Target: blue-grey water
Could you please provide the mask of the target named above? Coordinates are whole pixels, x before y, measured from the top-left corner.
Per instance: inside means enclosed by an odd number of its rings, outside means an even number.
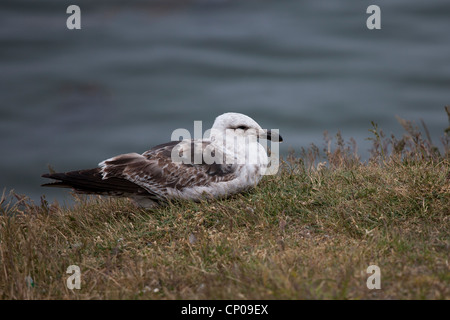
[[[443,107],[450,104],[450,2],[434,0],[358,1],[315,0],[269,1],[256,0],[150,1],[122,1],[2,0],[0,5],[0,186],[37,199],[44,193],[48,199],[68,200],[68,191],[40,188],[48,164],[59,171],[94,167],[102,160],[120,153],[143,152],[152,146],[170,140],[173,128],[193,129],[193,120],[204,120],[204,129],[211,126],[215,117],[224,112],[233,111],[248,114],[266,128],[279,128],[285,141],[281,146],[282,154],[314,143],[323,146],[323,131],[335,134],[339,129],[345,138],[355,137],[361,154],[367,154],[370,124],[373,120],[387,133],[401,135],[403,131],[395,116],[414,121],[419,125],[423,118],[436,145],[449,123]],[[366,9],[371,3],[381,7],[381,30],[368,30]],[[68,30],[66,9],[72,3],[81,7],[81,30]]]

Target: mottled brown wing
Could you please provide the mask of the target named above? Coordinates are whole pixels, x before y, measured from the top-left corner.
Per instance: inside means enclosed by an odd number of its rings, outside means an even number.
[[[201,163],[194,163],[195,152],[201,152],[210,144],[207,142],[200,142],[200,150],[196,148],[192,140],[190,149],[192,160],[190,163],[185,163],[174,161],[172,157],[174,150],[178,145],[180,141],[173,141],[155,147],[141,155],[135,153],[120,155],[104,161],[100,165],[101,170],[105,179],[114,178],[122,178],[134,183],[153,194],[157,194],[163,197],[167,196],[167,188],[171,188],[181,190],[197,186],[207,186],[213,183],[223,181],[228,181],[236,178],[236,172],[237,166],[232,164],[223,164],[217,163],[207,164],[201,156]],[[186,152],[175,150],[179,155],[186,157]],[[195,142],[198,148],[199,142]]]

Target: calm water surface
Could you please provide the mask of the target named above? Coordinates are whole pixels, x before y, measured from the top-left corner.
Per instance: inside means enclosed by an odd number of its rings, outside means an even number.
[[[37,199],[45,193],[49,199],[67,200],[69,196],[66,191],[44,189],[39,186],[49,164],[60,171],[94,167],[102,160],[120,153],[142,152],[155,145],[170,140],[173,128],[193,129],[193,120],[204,120],[204,129],[211,126],[215,117],[223,112],[234,111],[248,114],[266,128],[279,128],[285,142],[280,146],[283,155],[291,148],[296,150],[314,143],[323,146],[323,131],[335,134],[339,129],[345,138],[354,137],[363,156],[367,154],[370,122],[374,121],[387,133],[403,134],[395,115],[417,122],[425,121],[436,145],[448,123],[444,108],[450,102],[450,2],[409,0],[367,2],[326,0],[316,1],[94,1],[76,1],[81,8],[82,30],[67,30],[66,25],[68,1],[2,1],[0,9],[0,186]],[[366,9],[371,4],[380,5],[382,12],[382,29],[371,31],[366,28]]]

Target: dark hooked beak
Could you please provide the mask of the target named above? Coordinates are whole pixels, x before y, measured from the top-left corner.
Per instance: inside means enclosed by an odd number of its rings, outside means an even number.
[[[267,129],[268,130],[263,130],[263,132],[258,136],[261,138],[273,141],[274,142],[281,142],[284,140],[278,132]]]

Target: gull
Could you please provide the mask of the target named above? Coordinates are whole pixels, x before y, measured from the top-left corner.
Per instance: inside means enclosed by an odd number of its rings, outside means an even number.
[[[52,179],[57,181],[41,185],[47,187],[72,188],[76,193],[126,197],[130,198],[140,207],[148,208],[163,204],[173,199],[200,201],[204,199],[224,198],[247,190],[257,185],[266,172],[270,161],[265,148],[260,143],[259,138],[281,143],[282,139],[276,130],[263,129],[255,120],[243,114],[229,112],[221,115],[216,118],[211,129],[209,138],[201,139],[187,139],[160,144],[141,154],[135,153],[122,154],[100,162],[97,168],[58,173],[43,174],[42,177]]]

